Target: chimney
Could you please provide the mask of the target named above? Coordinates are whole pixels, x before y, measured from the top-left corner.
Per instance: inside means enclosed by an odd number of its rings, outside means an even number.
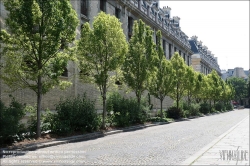
[[[178,23],[178,27],[180,27],[180,17],[176,16],[173,17],[174,23]]]
[[[193,40],[197,42],[197,38],[199,38],[197,36],[193,36],[192,35],[191,40]]]
[[[168,7],[164,6],[162,10],[163,10],[165,16],[169,15],[168,16],[169,19],[171,16],[171,8],[167,6]]]

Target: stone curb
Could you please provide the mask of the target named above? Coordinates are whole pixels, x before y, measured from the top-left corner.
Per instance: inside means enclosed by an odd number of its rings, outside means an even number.
[[[11,148],[1,148],[0,151],[0,158],[2,157],[3,153],[3,151],[26,151],[30,150],[30,151],[42,148],[53,146],[70,143],[75,142],[85,141],[88,140],[102,137],[114,134],[131,131],[142,129],[155,126],[168,124],[170,123],[183,121],[196,118],[208,116],[206,115],[202,115],[200,116],[195,116],[187,118],[183,118],[168,122],[154,122],[151,124],[144,125],[140,125],[128,127],[121,129],[113,130],[106,132],[96,132],[82,135],[78,136],[74,136],[70,137],[62,138],[51,141],[41,143],[29,144],[23,147]],[[6,152],[3,154],[8,155]],[[223,112],[221,113],[225,113],[227,112]]]

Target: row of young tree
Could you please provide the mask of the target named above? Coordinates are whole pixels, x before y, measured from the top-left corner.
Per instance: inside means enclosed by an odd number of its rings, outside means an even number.
[[[146,25],[142,20],[135,21],[133,27],[133,34],[127,45],[125,36],[121,28],[121,23],[114,17],[101,12],[94,21],[92,29],[88,23],[83,26],[80,39],[77,46],[77,54],[80,58],[80,64],[79,66],[84,73],[88,73],[88,77],[92,77],[94,81],[98,86],[101,93],[103,104],[103,127],[105,127],[106,109],[106,96],[110,79],[114,76],[111,72],[115,72],[115,77],[119,76],[119,81],[124,83],[135,92],[138,104],[139,106],[144,92],[147,91],[158,99],[159,99],[161,107],[161,118],[163,115],[163,101],[166,96],[169,96],[176,101],[178,110],[179,108],[179,102],[185,97],[187,97],[189,105],[192,101],[199,102],[210,102],[210,105],[220,101],[229,102],[232,98],[234,94],[234,90],[231,85],[222,80],[216,71],[214,70],[206,76],[195,71],[192,66],[188,66],[180,55],[176,51],[170,60],[167,60],[164,54],[161,41],[161,31],[157,31],[156,36],[156,45],[153,39],[153,32],[150,27]]]
[[[124,83],[135,92],[138,104],[140,104],[143,93],[147,90],[153,95],[160,100],[162,109],[162,103],[166,95],[177,101],[177,107],[180,100],[187,95],[189,103],[193,100],[199,102],[200,100],[213,102],[222,101],[226,102],[231,99],[234,91],[230,85],[221,80],[215,71],[206,76],[196,72],[190,67],[186,65],[183,59],[178,53],[174,53],[170,61],[165,58],[161,41],[161,31],[157,32],[157,44],[154,43],[153,36],[153,31],[140,20],[134,22],[133,29],[133,34],[128,43],[121,27],[121,22],[114,16],[108,15],[102,12],[95,17],[92,27],[89,23],[85,23],[81,29],[81,37],[77,42],[76,38],[76,29],[79,22],[75,11],[68,0],[41,1],[37,0],[30,1],[22,0],[4,0],[4,5],[8,13],[5,23],[6,29],[1,31],[2,58],[4,62],[1,77],[12,89],[23,88],[28,88],[34,91],[37,95],[37,137],[41,137],[40,121],[42,96],[56,86],[64,88],[70,85],[70,82],[59,80],[69,60],[74,60],[80,69],[84,80],[93,81],[99,88],[103,103],[103,108],[102,127],[105,128],[106,108],[106,101],[108,89],[111,83],[114,79]]]

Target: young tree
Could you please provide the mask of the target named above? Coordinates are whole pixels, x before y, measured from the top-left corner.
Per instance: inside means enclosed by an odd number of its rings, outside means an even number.
[[[150,28],[150,27],[145,25],[145,23],[141,20],[134,22],[133,30],[133,34],[132,37],[129,42],[129,51],[127,56],[126,57],[123,67],[123,71],[124,79],[128,86],[135,91],[135,92],[139,106],[140,105],[141,97],[142,93],[147,89],[148,89],[148,82],[150,78],[154,75],[156,70],[153,64],[153,62],[156,56],[155,55],[155,46],[152,36],[153,38],[153,32]]]
[[[219,101],[221,96],[223,87],[222,88],[223,84],[222,83],[221,84],[222,80],[218,74],[215,70],[211,70],[213,71],[207,75],[208,80],[207,80],[209,85],[207,89],[207,93],[205,94],[207,94],[210,101],[210,108],[212,108],[211,102],[213,101],[214,105],[217,101]]]
[[[220,100],[224,102],[224,104],[229,103],[232,98],[233,100],[234,91],[233,87],[228,83],[224,81],[222,81],[222,91]]]
[[[12,88],[28,88],[34,91],[37,95],[37,137],[40,137],[41,133],[40,126],[40,117],[42,96],[56,85],[62,85],[62,81],[57,77],[61,76],[67,64],[68,60],[72,58],[72,55],[68,44],[72,43],[75,39],[76,33],[76,28],[78,24],[77,14],[72,7],[69,0],[55,0],[51,1],[39,0],[4,0],[4,5],[8,13],[7,17],[5,21],[6,25],[6,30],[1,30],[1,42],[3,50],[2,52],[3,56],[4,66],[3,72],[5,73],[2,77],[7,84]]]
[[[192,95],[194,99],[196,102],[200,102],[201,98],[200,96],[202,95],[202,83],[204,75],[201,73],[195,72],[195,84],[193,86],[195,87],[191,90],[193,90],[192,93]]]
[[[177,104],[177,108],[179,108],[179,102],[185,94],[186,89],[187,75],[187,66],[184,61],[184,59],[180,56],[178,52],[175,52],[170,61],[171,61],[173,67],[174,75],[174,83],[175,85],[173,90],[170,95],[176,102]]]
[[[88,73],[94,80],[98,87],[100,91],[103,102],[103,119],[102,128],[105,128],[106,108],[106,96],[108,88],[107,86],[111,73],[121,66],[124,61],[126,53],[128,48],[125,36],[121,27],[121,24],[118,19],[114,16],[108,15],[103,12],[100,12],[97,17],[95,17],[93,24],[93,28],[90,28],[89,23],[85,23],[81,31],[81,37],[78,43],[78,51],[79,55],[78,57],[80,62],[80,66],[79,66],[81,70]]]
[[[191,100],[193,93],[196,89],[196,86],[195,86],[199,80],[197,78],[195,71],[194,71],[192,66],[188,66],[190,67],[187,67],[186,78],[187,76],[186,88],[187,90],[188,104],[190,107]]]
[[[156,50],[158,57],[156,63],[154,63],[155,67],[158,68],[155,78],[151,79],[149,89],[150,89],[150,93],[154,95],[156,98],[160,100],[161,109],[161,118],[163,118],[162,104],[164,99],[170,92],[173,88],[173,71],[171,63],[165,58],[162,46],[161,39],[161,31],[157,31],[157,40]]]

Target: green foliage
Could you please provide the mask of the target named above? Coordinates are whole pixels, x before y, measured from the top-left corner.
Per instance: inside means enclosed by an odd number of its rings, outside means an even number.
[[[225,109],[226,111],[230,111],[233,110],[233,107],[231,103],[226,103],[225,105]]]
[[[191,103],[190,108],[189,106],[189,111],[191,116],[199,116],[200,115],[200,111],[199,111],[201,106],[199,104]]]
[[[138,103],[140,103],[142,94],[144,91],[148,89],[148,83],[151,78],[149,78],[155,75],[156,68],[153,64],[155,60],[156,55],[155,50],[155,45],[153,39],[153,32],[150,27],[145,25],[145,23],[141,20],[137,21],[135,21],[133,27],[133,34],[129,42],[129,50],[124,62],[123,69],[124,80],[130,88],[134,90],[138,101]]]
[[[174,120],[170,118],[166,118],[164,117],[165,118],[158,117],[151,117],[151,119],[150,117],[148,121],[157,122],[171,122]]]
[[[153,104],[151,104],[151,97],[149,92],[148,95],[148,100],[149,110],[152,110],[153,106]]]
[[[53,123],[51,124],[52,132],[64,135],[69,134],[75,131],[90,132],[97,130],[100,126],[100,119],[94,107],[95,103],[86,97],[85,93],[83,96],[79,96],[75,98],[71,98],[64,100],[60,101],[60,103],[56,105],[56,113],[58,114],[54,114],[53,119]]]
[[[167,116],[168,118],[179,119],[182,117],[183,117],[183,111],[181,109],[174,106],[170,107],[167,111]]]
[[[107,101],[107,108],[109,117],[109,119],[111,115],[112,120],[113,118],[112,125],[120,126],[118,127],[128,126],[132,124],[139,123],[143,123],[147,120],[148,116],[149,108],[147,104],[146,100],[142,100],[142,101],[139,107],[137,101],[138,100],[131,98],[127,99],[121,96],[118,92],[114,92],[109,95]]]
[[[247,81],[246,81],[242,78],[233,77],[228,79],[228,83],[231,84],[231,85],[234,89],[235,90],[234,99],[236,100],[240,100],[246,97],[247,97]]]
[[[224,104],[220,102],[216,103],[214,106],[215,110],[220,112],[224,112],[226,109]]]
[[[188,105],[190,105],[190,104],[193,100],[195,97],[197,100],[200,90],[201,90],[202,74],[195,71],[194,70],[192,66],[188,66],[187,68],[186,77],[187,77],[186,82],[186,90],[187,90],[186,92],[188,101]]]
[[[78,57],[80,68],[83,73],[89,73],[89,75],[99,88],[103,102],[103,122],[102,127],[105,128],[106,108],[106,95],[108,88],[108,84],[110,75],[114,75],[115,70],[119,69],[123,63],[128,50],[126,38],[121,27],[121,22],[114,16],[100,12],[97,17],[94,18],[93,27],[92,29],[89,23],[85,23],[81,31],[81,37],[78,43]]]
[[[157,114],[156,115],[157,117],[161,117],[161,113],[162,114],[162,118],[166,118],[167,117],[166,112],[167,111],[164,111],[160,109],[161,110],[157,110]]]
[[[37,125],[37,121],[36,106],[33,106],[29,105],[25,107],[25,112],[29,114],[27,124],[27,128],[30,133],[31,137],[32,136],[36,133]],[[48,109],[46,109],[41,115],[41,131],[48,131],[52,129],[52,123],[54,123],[53,118],[54,114]]]
[[[0,101],[0,127],[0,145],[5,144],[9,144],[13,142],[14,140],[14,136],[21,133],[22,130],[23,132],[23,127],[20,122],[20,120],[24,117],[25,113],[24,109],[24,105],[18,103],[13,97],[12,100],[9,106],[10,107],[5,107],[5,106],[1,100]]]
[[[4,0],[4,6],[9,13],[6,19],[6,30],[1,30],[1,43],[3,43],[3,58],[5,62],[4,67],[4,73],[7,73],[3,77],[6,83],[13,88],[29,88],[38,93],[37,83],[38,77],[42,77],[42,89],[41,93],[44,94],[56,85],[62,84],[62,81],[57,78],[63,73],[68,61],[73,57],[69,49],[68,44],[74,40],[76,34],[75,32],[78,22],[77,14],[73,9],[69,1],[67,0],[40,1],[12,0]]]
[[[187,70],[188,66],[185,64],[184,59],[178,54],[180,53],[175,52],[170,61],[171,61],[173,67],[174,81],[174,87],[170,94],[170,97],[175,100],[177,104],[177,108],[179,108],[179,102],[185,94],[186,88],[187,78],[189,78],[185,75],[187,75]]]
[[[78,24],[78,20],[76,12],[72,7],[69,0],[40,1],[36,0],[4,0],[4,6],[8,13],[5,22],[6,29],[1,30],[1,40],[0,40],[2,47],[1,53],[3,56],[4,65],[3,63],[3,75],[1,75],[6,84],[14,90],[20,88],[28,88],[34,91],[37,95],[37,111],[39,115],[37,120],[38,126],[37,130],[38,138],[40,135],[40,116],[42,95],[46,93],[53,88],[58,85],[64,88],[71,84],[69,82],[60,80],[59,77],[63,73],[68,61],[73,59],[73,55],[70,46],[76,38],[76,28]]]
[[[200,107],[199,111],[204,114],[206,114],[210,113],[210,105],[207,103],[202,103],[201,105],[200,103]]]
[[[164,99],[170,92],[174,87],[174,81],[173,68],[171,63],[165,58],[162,46],[162,41],[161,43],[162,38],[161,31],[157,31],[157,40],[156,50],[157,56],[155,64],[154,62],[154,67],[157,68],[155,77],[151,77],[150,81],[149,90],[156,98],[160,100],[161,110],[161,114],[163,114],[162,107],[162,103]]]
[[[183,110],[183,113],[185,117],[194,116],[199,116],[200,114],[200,110],[199,112],[200,108],[200,104],[194,103],[190,103],[182,101],[180,101],[179,106],[180,109]],[[175,108],[176,106],[176,101],[174,104]]]
[[[208,97],[210,100],[219,101],[221,98],[223,88],[222,79],[219,77],[218,73],[214,70],[209,74],[207,76],[208,80],[207,80],[209,85],[208,88],[207,93]]]

